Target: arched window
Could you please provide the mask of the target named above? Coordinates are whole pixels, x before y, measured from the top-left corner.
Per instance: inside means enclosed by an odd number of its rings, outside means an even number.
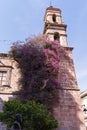
[[[54,13],[52,17],[53,22],[56,22],[56,15]]]
[[[54,35],[54,40],[58,40],[59,42],[60,37],[58,32],[55,32]]]

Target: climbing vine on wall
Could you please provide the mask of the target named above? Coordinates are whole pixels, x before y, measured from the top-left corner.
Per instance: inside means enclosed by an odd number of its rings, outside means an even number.
[[[30,99],[28,100],[34,100],[43,104],[47,107],[51,107],[51,106],[58,97],[57,93],[57,89],[59,86],[58,76],[59,66],[60,61],[61,57],[65,56],[66,55],[63,47],[61,46],[60,46],[59,42],[55,40],[56,41],[51,42],[47,37],[46,35],[40,35],[35,37],[27,39],[27,40],[24,44],[18,43],[17,42],[13,44],[9,53],[10,56],[14,58],[17,62],[18,65],[16,66],[19,68],[21,76],[19,80],[19,86],[21,86],[19,92],[18,92],[20,96],[18,97],[22,100]]]

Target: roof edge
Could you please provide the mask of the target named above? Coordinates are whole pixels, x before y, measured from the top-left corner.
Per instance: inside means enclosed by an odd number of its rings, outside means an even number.
[[[49,8],[48,6],[46,10],[51,10],[60,11],[60,12],[62,11],[58,8],[52,7],[54,6],[49,6]]]

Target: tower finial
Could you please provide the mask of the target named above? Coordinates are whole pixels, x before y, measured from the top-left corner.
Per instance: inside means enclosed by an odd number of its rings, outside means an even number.
[[[52,6],[52,0],[50,0],[50,6]]]

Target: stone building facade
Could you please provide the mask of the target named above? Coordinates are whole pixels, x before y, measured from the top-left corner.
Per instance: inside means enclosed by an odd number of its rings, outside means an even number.
[[[13,94],[14,92],[18,90],[18,80],[20,76],[19,77],[19,73],[16,65],[17,65],[16,61],[12,60],[14,59],[9,58],[8,54],[4,54],[0,53],[0,112],[4,111],[3,110],[3,102],[5,101],[12,100],[16,95]],[[0,123],[0,130],[7,130],[6,125],[1,122]]]
[[[81,105],[80,93],[77,82],[76,77],[73,60],[72,53],[73,48],[69,47],[68,48],[67,36],[66,31],[67,25],[62,21],[61,10],[57,8],[54,8],[51,6],[46,9],[46,10],[44,18],[44,30],[43,32],[45,35],[46,33],[52,42],[55,39],[59,38],[60,43],[64,48],[67,52],[69,58],[68,59],[68,60],[63,58],[61,59],[60,64],[59,70],[58,79],[60,82],[60,86],[58,90],[58,104],[55,104],[53,107],[53,114],[58,121],[59,125],[59,127],[55,130],[86,130],[84,123],[84,119],[82,110]],[[17,90],[18,90],[18,79],[20,76],[16,66],[18,64],[14,60],[9,58],[7,54],[0,54],[0,93],[1,103],[2,105],[2,100],[11,100],[11,99],[16,96],[12,93]]]
[[[19,73],[16,65],[17,65],[16,61],[12,60],[14,59],[9,58],[8,54],[4,54],[0,53],[0,99],[2,103],[2,99],[4,101],[6,101],[13,98],[15,95],[13,95],[13,92],[18,90],[18,83]]]

